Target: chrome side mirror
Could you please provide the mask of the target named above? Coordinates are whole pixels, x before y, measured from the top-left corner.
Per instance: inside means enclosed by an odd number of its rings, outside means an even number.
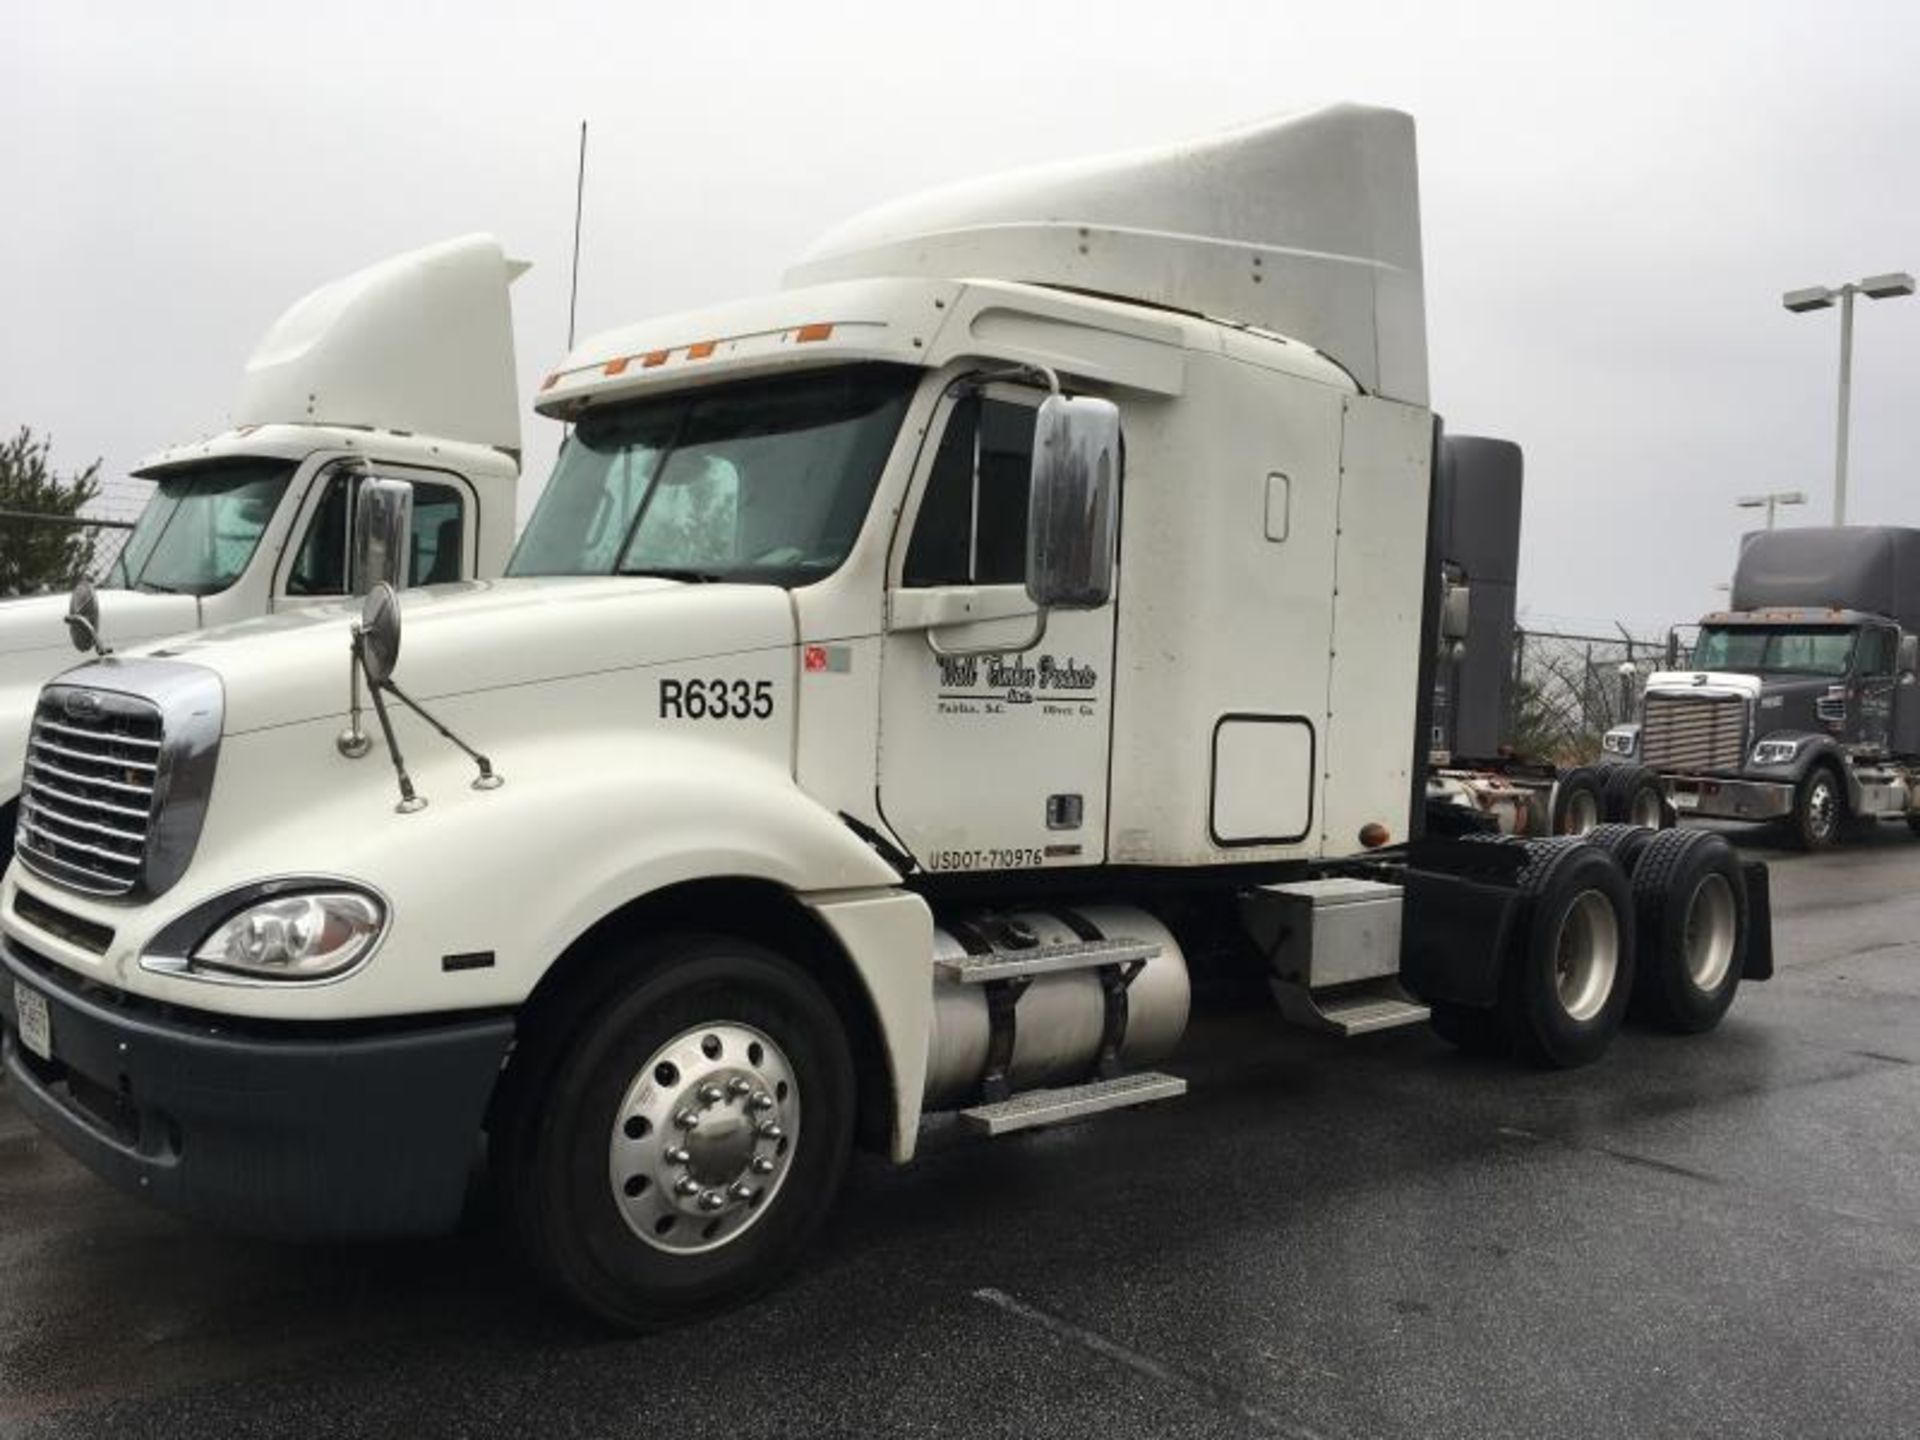
[[[1111,401],[1090,397],[1070,399],[1056,393],[1043,401],[1037,413],[1030,492],[1026,586],[1029,597],[1043,609],[1095,609],[1111,598],[1117,525],[1117,492],[1121,436],[1119,410]]]
[[[65,624],[74,647],[83,654],[91,653],[102,656],[112,653],[100,638],[100,606],[97,593],[89,580],[81,579],[71,593]]]
[[[361,481],[356,499],[350,577],[350,594],[370,594],[378,584],[385,584],[399,590],[407,586],[411,544],[413,487],[405,481],[368,477]]]
[[[1471,589],[1469,585],[1444,580],[1440,619],[1441,638],[1443,642],[1463,642],[1468,638],[1470,626]]]
[[[1902,633],[1899,640],[1896,671],[1903,677],[1912,677],[1920,672],[1920,634]]]

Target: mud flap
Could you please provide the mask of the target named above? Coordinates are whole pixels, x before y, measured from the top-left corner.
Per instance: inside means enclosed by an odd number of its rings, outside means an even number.
[[[1520,846],[1435,839],[1412,845],[1405,877],[1401,977],[1408,989],[1425,1001],[1487,1008],[1498,1001],[1502,965],[1518,896],[1514,882],[1527,857]]]
[[[1752,981],[1766,981],[1774,976],[1769,870],[1764,862],[1747,861],[1742,864],[1747,900],[1747,924],[1741,978]]]

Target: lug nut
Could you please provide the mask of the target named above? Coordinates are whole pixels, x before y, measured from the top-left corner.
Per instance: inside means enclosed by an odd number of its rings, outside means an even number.
[[[691,1129],[697,1127],[699,1120],[698,1113],[690,1109],[682,1109],[674,1115],[674,1122],[680,1129]]]
[[[775,1103],[774,1098],[766,1092],[762,1091],[754,1095],[751,1101],[751,1106],[755,1111],[764,1112],[773,1108]]]
[[[724,1206],[726,1200],[718,1190],[707,1190],[700,1195],[698,1203],[701,1209],[709,1212],[718,1210]]]
[[[690,1163],[690,1152],[683,1147],[676,1146],[665,1151],[664,1157],[670,1164],[684,1165]]]
[[[729,1082],[727,1087],[730,1095],[736,1098],[746,1094],[752,1088],[751,1083],[743,1076],[734,1076]]]
[[[763,1156],[754,1156],[750,1163],[750,1167],[754,1173],[762,1175],[770,1174],[775,1168],[775,1162],[771,1157]]]
[[[701,1188],[700,1184],[690,1176],[683,1176],[674,1184],[675,1193],[684,1196],[690,1196],[699,1192]]]
[[[772,1121],[762,1121],[757,1128],[757,1133],[761,1138],[773,1141],[777,1141],[784,1138],[784,1132],[781,1126]]]
[[[752,1200],[757,1193],[753,1187],[743,1182],[736,1182],[729,1188],[728,1195],[734,1200],[744,1202]]]
[[[706,1104],[716,1104],[725,1098],[725,1092],[719,1084],[708,1083],[700,1088],[698,1094],[701,1101]]]

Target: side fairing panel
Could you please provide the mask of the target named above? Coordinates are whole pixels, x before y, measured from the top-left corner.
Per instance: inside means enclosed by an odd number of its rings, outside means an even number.
[[[1346,401],[1341,457],[1331,670],[1329,679],[1324,802],[1321,814],[1321,853],[1339,855],[1360,851],[1359,831],[1370,822],[1384,825],[1394,841],[1407,839],[1422,645],[1428,641],[1421,631],[1432,444],[1430,411],[1360,396]]]

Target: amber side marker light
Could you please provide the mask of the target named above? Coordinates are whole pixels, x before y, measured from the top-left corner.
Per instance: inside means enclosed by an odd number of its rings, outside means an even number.
[[[628,367],[631,357],[621,357],[608,361],[603,368],[603,374],[607,376],[616,376],[622,374]]]
[[[831,337],[834,328],[831,323],[812,323],[800,327],[795,334],[795,343],[804,343],[827,340]]]
[[[718,341],[706,340],[689,346],[687,353],[689,361],[707,358],[714,354]]]
[[[1363,847],[1370,849],[1379,848],[1387,844],[1391,838],[1391,832],[1386,826],[1378,822],[1369,822],[1360,829],[1359,840]]]

